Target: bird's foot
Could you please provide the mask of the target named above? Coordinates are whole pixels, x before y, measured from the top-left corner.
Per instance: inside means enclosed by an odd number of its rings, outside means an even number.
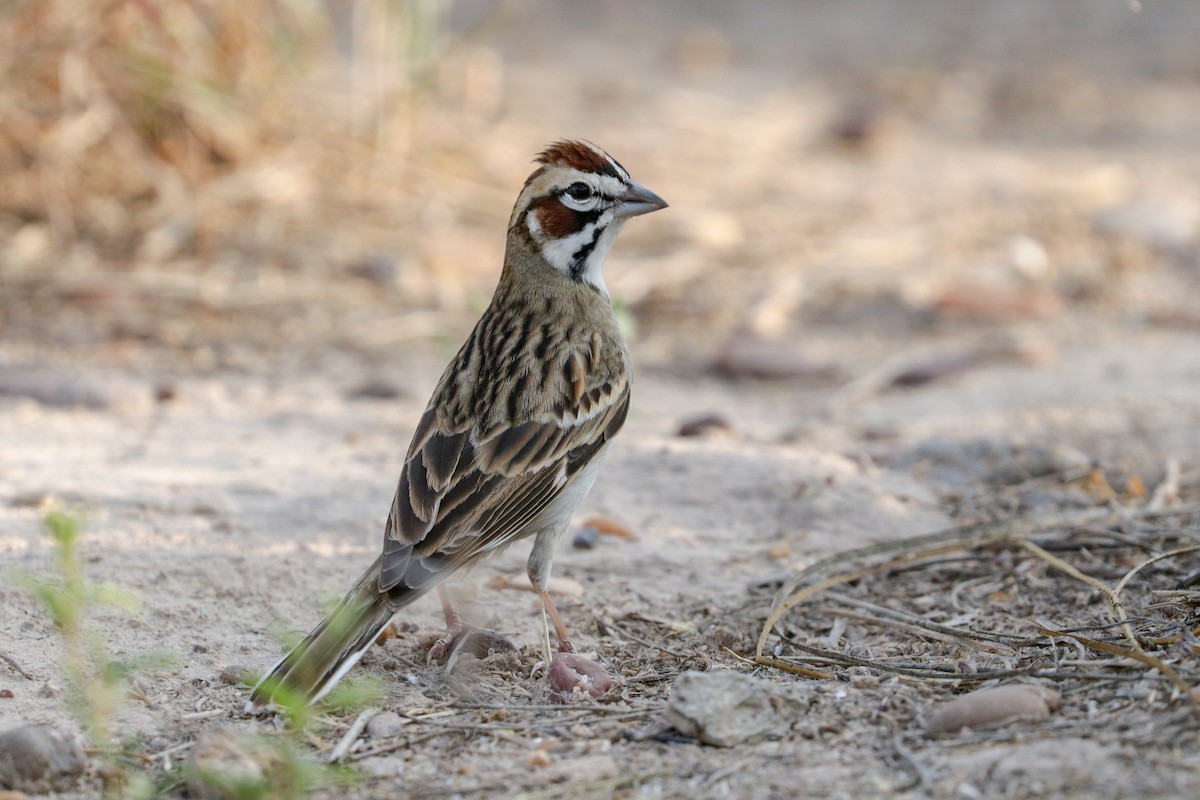
[[[605,668],[598,663],[575,652],[569,641],[562,641],[559,646],[548,667],[548,687],[549,699],[555,703],[568,703],[577,697],[597,698],[608,692],[613,687],[613,680]]]
[[[443,637],[434,642],[427,653],[426,663],[430,664],[443,661],[449,654],[455,642],[468,628],[457,614],[449,614],[447,618],[447,629]]]
[[[512,652],[517,649],[513,643],[501,634],[491,629],[481,629],[460,623],[456,630],[448,631],[446,637],[434,643],[427,655],[427,663],[441,662],[445,660],[447,668],[451,668],[451,660],[465,653],[482,659],[493,653]]]

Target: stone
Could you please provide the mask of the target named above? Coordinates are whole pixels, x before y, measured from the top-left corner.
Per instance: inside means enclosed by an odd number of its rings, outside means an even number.
[[[398,735],[402,729],[410,721],[391,711],[385,711],[374,716],[367,723],[366,730],[369,737],[373,739],[387,739]]]
[[[754,740],[783,737],[812,704],[810,684],[780,684],[731,670],[711,672],[688,671],[678,676],[673,685],[665,716],[666,723],[679,732],[713,746],[730,747]]]
[[[1058,692],[1046,687],[1030,685],[1008,685],[977,690],[942,704],[931,714],[926,723],[925,730],[929,734],[953,733],[967,728],[975,730],[989,729],[1016,722],[1035,723],[1048,719],[1051,711],[1058,709],[1061,704],[1061,697]]]
[[[0,736],[0,788],[37,794],[66,791],[74,787],[87,765],[87,760],[81,745],[73,735],[43,724],[17,726]]]

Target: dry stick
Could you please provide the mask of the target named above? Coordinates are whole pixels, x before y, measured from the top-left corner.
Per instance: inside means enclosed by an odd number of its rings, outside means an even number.
[[[809,598],[829,588],[858,580],[869,575],[886,571],[894,567],[921,559],[961,549],[962,545],[957,542],[925,550],[909,552],[884,563],[826,579],[797,591],[773,609],[762,629],[756,647],[756,660],[766,657],[762,655],[770,632],[785,613]],[[848,560],[860,555],[862,551],[853,551],[841,555]],[[795,577],[784,586],[791,592],[790,584],[795,584]],[[997,541],[1002,541],[1005,537],[995,537]]]
[[[1014,534],[1058,526],[1087,524],[1109,516],[1112,510],[1104,508],[1081,514],[1073,513],[1052,514],[1034,518],[1017,518],[959,526],[904,540],[879,543],[854,550],[831,554],[796,573],[782,585],[776,595],[772,611],[763,627],[757,643],[756,654],[761,657],[771,630],[787,611],[811,596],[827,588],[852,581],[870,574],[922,558],[935,556],[965,548],[977,548],[1011,538]],[[927,550],[906,553],[881,567],[864,569],[850,575],[828,579],[792,595],[805,580],[832,566],[872,556],[882,555],[913,548],[932,547]]]
[[[911,677],[942,680],[952,680],[973,682],[1003,677],[1031,674],[1039,671],[1033,666],[1010,670],[983,671],[971,673],[960,672],[956,669],[889,664],[834,651],[814,647],[791,640],[787,640],[792,647],[814,656],[827,659],[841,666],[859,666]],[[794,669],[798,666],[791,662],[763,657],[763,661],[769,666],[773,666],[777,663],[785,664]],[[759,663],[757,657],[754,662]]]
[[[1032,542],[1021,538],[1015,538],[1014,542],[1066,574],[1098,590],[1107,596],[1124,634],[1136,651],[1141,652],[1142,648],[1135,636],[1129,623],[1117,592],[1102,582],[1081,572],[1073,566],[1058,558]]]
[[[749,659],[736,653],[727,647],[722,647],[724,651],[738,660],[748,664],[771,667],[785,672],[819,680],[837,680],[837,674],[828,671],[807,667],[765,656],[758,655],[753,659]]]
[[[388,753],[424,742],[441,736],[454,735],[455,731],[434,731],[424,735],[388,743],[368,750],[359,751],[349,755],[348,760],[357,761],[371,757]]]
[[[776,594],[772,610],[762,628],[756,646],[756,661],[762,659],[767,640],[774,627],[787,612],[810,597],[826,589],[908,563],[965,548],[975,549],[1007,540],[1025,543],[1017,534],[1055,527],[1086,525],[1111,515],[1113,511],[1111,506],[1080,514],[1073,512],[1047,515],[1034,518],[1018,518],[960,526],[896,542],[883,542],[854,550],[832,554],[815,562],[786,580]],[[796,592],[797,588],[807,579],[832,566],[864,558],[927,545],[938,545],[926,550],[910,551],[879,566],[861,569],[853,573],[826,579]],[[1193,503],[1166,509],[1144,508],[1128,514],[1132,518],[1156,519],[1160,517],[1185,515],[1200,512],[1200,504]],[[1042,550],[1051,561],[1063,564],[1067,573],[1082,576],[1078,571]],[[1084,581],[1095,585],[1112,598],[1112,592],[1105,586],[1083,576]],[[1117,597],[1116,608],[1124,615]]]
[[[914,780],[907,786],[903,788],[897,787],[899,791],[907,791],[922,786],[930,789],[936,782],[935,778],[910,749],[904,745],[899,734],[893,737],[892,744],[898,756],[910,765],[914,773]]]
[[[328,757],[329,763],[337,763],[345,757],[351,747],[362,733],[370,719],[381,712],[379,708],[370,707],[361,711],[353,723],[335,746]]]
[[[559,704],[506,704],[502,703],[496,704],[461,702],[454,702],[453,707],[458,709],[477,710],[529,711],[576,712],[580,710],[580,706],[575,706]],[[619,714],[626,713],[629,709],[603,706],[597,704],[585,706],[587,711],[603,714]]]
[[[853,615],[860,620],[888,624],[894,620],[905,626],[921,629],[925,632],[940,634],[953,639],[967,640],[973,647],[982,647],[974,642],[1002,645],[1010,650],[1015,650],[1014,644],[1021,644],[1025,637],[1009,636],[976,632],[939,624],[910,613],[884,607],[838,593],[830,593],[829,600],[872,612],[874,616],[867,614]]]
[[[1192,703],[1194,712],[1200,717],[1200,698],[1175,670],[1159,659],[1140,650],[1134,650],[1117,645],[1037,625],[1036,629],[1044,635],[1048,636],[1069,638],[1092,650],[1133,659],[1156,669],[1173,683]]]
[[[34,677],[25,670],[23,668],[13,657],[3,651],[0,651],[0,659],[7,663],[15,671],[28,680],[34,680]]]
[[[1121,579],[1113,590],[1113,594],[1118,597],[1123,590],[1128,581],[1138,572],[1143,568],[1157,561],[1173,557],[1179,555],[1200,550],[1200,545],[1190,545],[1159,554],[1147,559],[1130,569]]]

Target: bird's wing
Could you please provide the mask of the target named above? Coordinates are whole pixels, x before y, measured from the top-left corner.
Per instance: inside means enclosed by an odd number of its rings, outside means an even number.
[[[438,410],[431,405],[418,424],[387,522],[379,583],[380,592],[402,585],[413,589],[428,586],[441,574],[520,537],[526,527],[568,487],[575,476],[621,428],[627,415],[630,393],[627,381],[619,378],[585,392],[586,384],[568,385],[565,398],[546,404],[528,419],[510,423],[483,436],[476,427],[456,432],[438,424]]]

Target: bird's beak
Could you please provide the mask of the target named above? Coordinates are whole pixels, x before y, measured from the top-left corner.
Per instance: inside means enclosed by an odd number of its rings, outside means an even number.
[[[633,217],[668,207],[668,203],[662,198],[650,190],[635,181],[630,180],[625,191],[614,211],[614,218],[621,219]]]

